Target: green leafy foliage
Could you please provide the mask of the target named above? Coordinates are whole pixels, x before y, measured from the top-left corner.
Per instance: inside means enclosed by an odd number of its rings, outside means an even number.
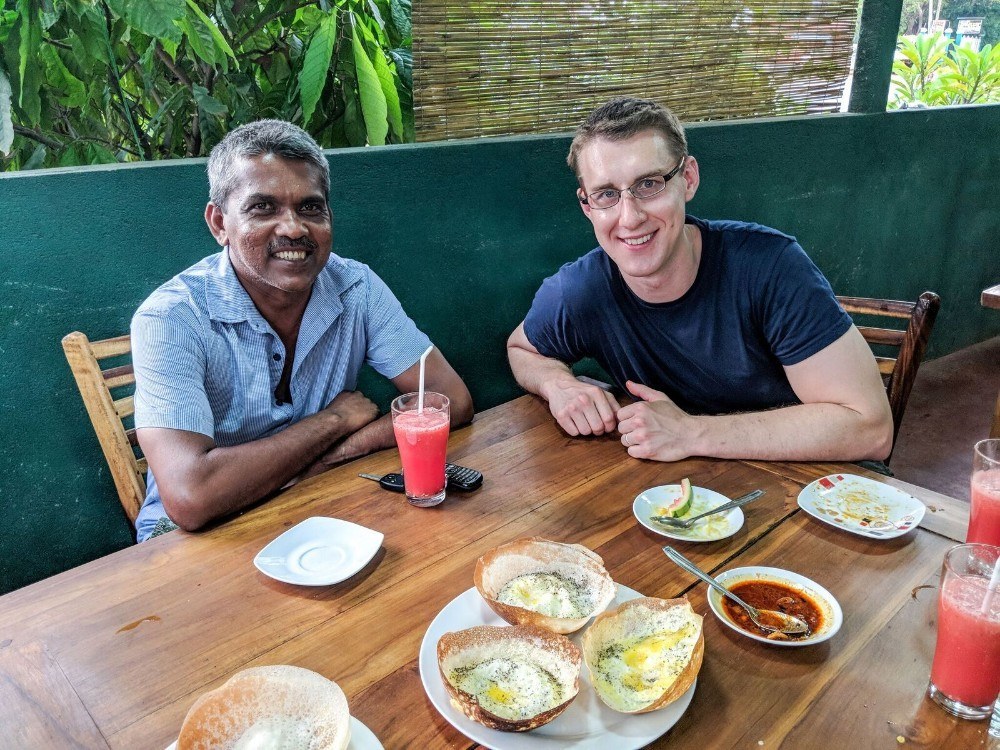
[[[911,107],[1000,102],[1000,46],[987,45],[978,51],[963,47],[955,47],[943,34],[919,35],[914,38],[900,38],[893,66],[888,108],[895,109]]]
[[[233,127],[265,116],[286,119],[305,127],[325,148],[413,141],[410,0],[229,0],[8,0],[0,14],[0,169],[7,170],[204,155]]]

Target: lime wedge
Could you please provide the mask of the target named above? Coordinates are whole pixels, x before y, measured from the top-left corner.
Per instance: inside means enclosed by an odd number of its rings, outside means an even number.
[[[661,515],[673,518],[679,518],[688,513],[691,507],[693,499],[693,489],[689,479],[684,477],[680,482],[681,490],[681,494],[679,498],[669,505],[662,509]]]

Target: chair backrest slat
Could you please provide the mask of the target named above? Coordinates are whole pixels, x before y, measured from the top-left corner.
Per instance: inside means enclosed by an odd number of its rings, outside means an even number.
[[[97,360],[100,360],[116,356],[126,355],[131,353],[131,347],[130,334],[92,342],[89,343],[94,356]]]
[[[837,299],[847,312],[853,314],[859,313],[906,319],[911,317],[916,303],[903,301],[869,298],[847,297],[838,296]]]
[[[899,348],[896,357],[876,356],[876,360],[886,388],[894,423],[894,445],[917,371],[925,353],[931,331],[941,304],[939,295],[928,291],[920,295],[916,302],[838,296],[838,300],[847,312],[853,315],[878,318],[907,319],[905,330],[864,326],[858,326],[858,330],[870,345]]]
[[[883,376],[891,376],[896,366],[897,359],[877,356],[875,358],[878,365],[879,371]]]
[[[905,339],[905,330],[880,328],[861,326],[857,326],[862,335],[869,344],[881,344],[889,346],[901,346]]]
[[[130,396],[113,401],[115,410],[120,419],[130,416],[134,413],[134,398],[130,394]]]
[[[128,335],[92,342],[82,332],[74,332],[63,338],[62,345],[99,443],[106,459],[122,505],[130,521],[134,524],[146,493],[145,478],[147,467],[145,459],[137,458],[133,447],[136,443],[133,430],[126,431],[121,418],[134,413],[134,400],[132,396],[114,400],[109,389],[134,382],[131,365],[119,365],[102,372],[99,360],[131,354],[131,343]]]

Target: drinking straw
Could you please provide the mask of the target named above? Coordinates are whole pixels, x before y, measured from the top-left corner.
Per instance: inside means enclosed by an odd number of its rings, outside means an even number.
[[[418,414],[422,414],[423,410],[425,385],[425,367],[426,359],[434,347],[432,345],[426,349],[420,357],[419,364],[419,378],[418,401]]]
[[[1000,585],[1000,557],[995,564],[988,586],[986,595],[982,606],[981,613],[985,615],[989,612],[993,596]]]

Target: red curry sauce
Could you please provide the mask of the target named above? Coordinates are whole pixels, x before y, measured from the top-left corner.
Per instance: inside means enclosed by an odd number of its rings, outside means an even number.
[[[741,628],[755,635],[786,640],[799,639],[808,637],[823,626],[823,616],[821,608],[808,596],[802,591],[776,582],[754,580],[736,583],[727,588],[736,595],[752,606],[762,609],[774,610],[798,617],[806,622],[810,628],[809,633],[798,636],[788,636],[767,631],[754,624],[745,610],[740,606],[726,597],[722,598],[723,607],[729,618]]]

